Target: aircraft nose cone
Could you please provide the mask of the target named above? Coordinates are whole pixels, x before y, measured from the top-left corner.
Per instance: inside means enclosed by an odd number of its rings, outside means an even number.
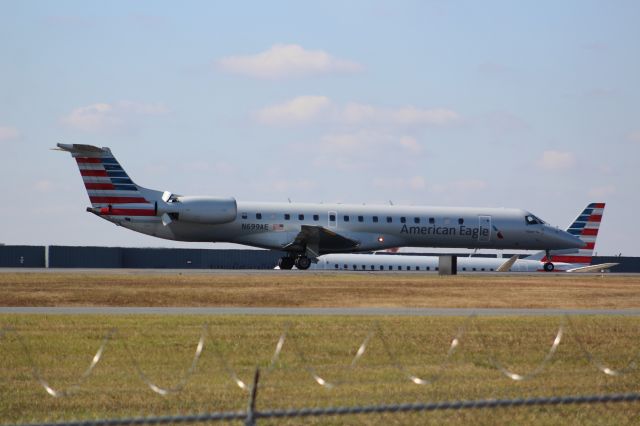
[[[578,237],[567,232],[562,230],[550,227],[551,235],[553,235],[554,242],[558,247],[558,249],[568,249],[579,248],[583,247],[585,243]]]

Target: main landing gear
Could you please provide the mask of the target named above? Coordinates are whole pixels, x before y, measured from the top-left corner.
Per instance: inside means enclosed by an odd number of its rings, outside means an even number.
[[[299,270],[305,270],[309,268],[311,264],[311,260],[306,256],[302,255],[294,258],[289,256],[283,257],[279,259],[278,264],[279,268],[284,270],[285,269],[289,270],[293,268],[294,264]]]
[[[552,260],[549,250],[546,250],[546,256],[547,262],[545,263],[543,267],[545,272],[552,272],[554,269],[554,265],[551,260]]]

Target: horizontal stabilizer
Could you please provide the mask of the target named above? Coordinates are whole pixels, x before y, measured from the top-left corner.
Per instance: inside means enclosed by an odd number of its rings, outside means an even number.
[[[598,272],[607,270],[619,264],[617,263],[603,263],[601,264],[584,266],[567,270],[566,272],[586,273],[591,272]]]
[[[495,270],[498,272],[508,272],[513,265],[515,263],[519,256],[518,255],[514,255],[506,261]]]

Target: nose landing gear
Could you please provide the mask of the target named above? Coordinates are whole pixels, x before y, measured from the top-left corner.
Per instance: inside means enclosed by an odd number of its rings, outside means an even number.
[[[554,265],[552,262],[552,258],[549,250],[546,250],[546,257],[547,261],[544,265],[543,267],[546,272],[552,272],[554,269]]]

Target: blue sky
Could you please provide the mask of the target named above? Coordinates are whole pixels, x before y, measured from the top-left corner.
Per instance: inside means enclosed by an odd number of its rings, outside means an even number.
[[[377,203],[522,207],[564,228],[589,201],[608,203],[596,249],[599,254],[640,255],[637,226],[640,138],[640,3],[635,1],[489,2],[459,1],[373,2],[139,2],[0,1],[0,158],[5,202],[0,206],[0,243],[204,247],[209,245],[167,242],[120,229],[83,211],[88,201],[73,161],[66,155],[48,150],[58,142],[109,146],[137,184],[184,194],[233,195],[239,200]]]

